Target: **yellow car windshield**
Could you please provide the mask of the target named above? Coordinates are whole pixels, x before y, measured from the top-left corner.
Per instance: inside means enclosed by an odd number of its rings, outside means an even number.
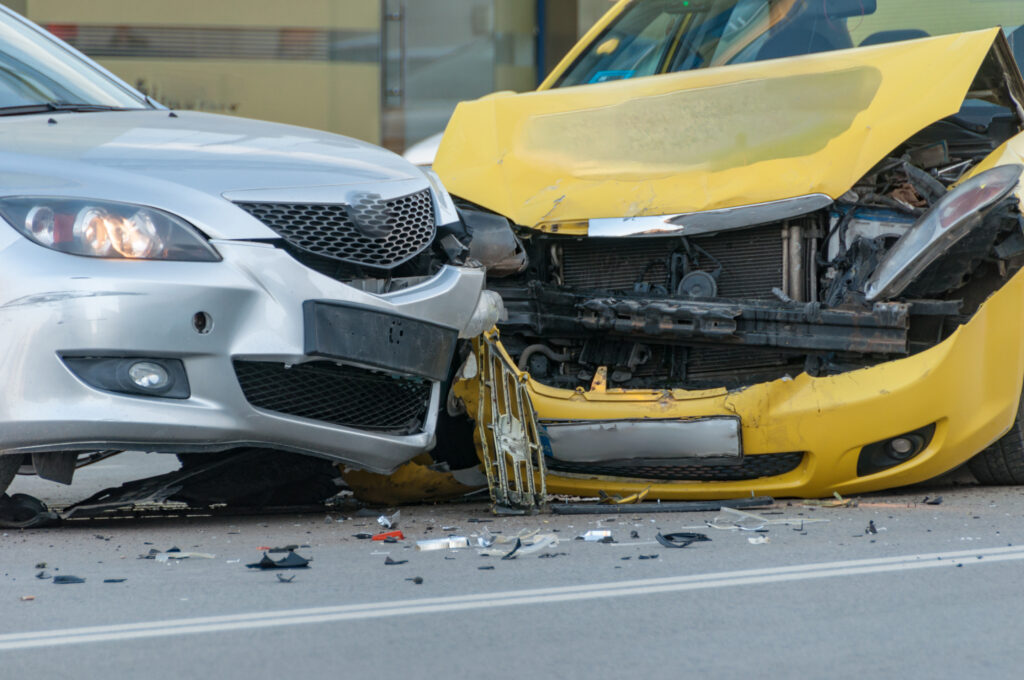
[[[605,30],[578,57],[555,82],[557,87],[604,82],[666,73],[802,55],[1002,26],[1012,45],[1019,64],[1024,62],[1024,3],[1019,0],[988,0],[984,3],[965,3],[961,0],[636,0],[625,5]]]

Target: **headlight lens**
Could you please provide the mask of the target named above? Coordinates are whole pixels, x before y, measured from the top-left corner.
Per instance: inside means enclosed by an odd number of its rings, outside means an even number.
[[[67,253],[89,257],[181,261],[220,261],[219,255],[193,227],[180,218],[152,208],[123,203],[42,197],[0,198],[0,214],[21,233],[42,246]]]

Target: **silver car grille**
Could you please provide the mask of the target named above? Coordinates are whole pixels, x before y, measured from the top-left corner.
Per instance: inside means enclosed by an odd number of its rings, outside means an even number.
[[[430,190],[385,200],[369,192],[351,204],[309,204],[241,202],[237,204],[279,235],[292,247],[306,253],[363,266],[388,269],[398,266],[424,250],[433,240],[436,227]]]

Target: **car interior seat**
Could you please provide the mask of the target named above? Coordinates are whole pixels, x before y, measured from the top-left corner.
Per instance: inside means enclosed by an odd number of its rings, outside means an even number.
[[[926,31],[918,29],[903,29],[897,30],[880,31],[872,34],[865,38],[860,44],[860,46],[867,46],[931,37]]]
[[[877,10],[876,0],[804,0],[795,6],[795,14],[775,29],[758,53],[757,60],[762,60],[809,54],[853,47],[852,41],[844,19],[851,17],[869,15]]]

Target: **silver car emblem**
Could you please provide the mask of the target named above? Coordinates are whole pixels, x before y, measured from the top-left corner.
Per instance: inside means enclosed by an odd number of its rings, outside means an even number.
[[[375,193],[359,192],[348,195],[348,211],[356,229],[366,237],[377,239],[387,237],[395,226],[386,201],[382,200],[381,196]]]

